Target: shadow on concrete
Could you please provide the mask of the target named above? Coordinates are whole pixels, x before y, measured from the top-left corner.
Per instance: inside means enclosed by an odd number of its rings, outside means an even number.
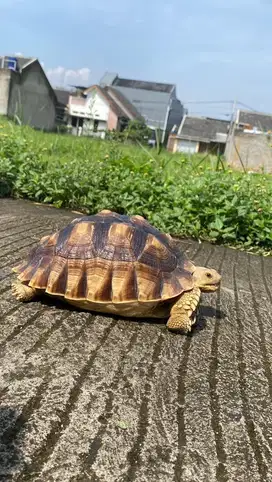
[[[222,310],[216,309],[214,307],[207,305],[200,305],[196,323],[192,329],[191,336],[196,332],[202,331],[206,328],[207,322],[208,319],[215,318],[217,322],[223,320],[226,316],[224,312]]]
[[[195,332],[203,331],[206,327],[208,319],[215,318],[217,322],[225,318],[224,312],[213,307],[208,305],[204,305],[200,304],[198,311],[196,324],[193,327],[191,332],[188,336],[193,336]],[[36,299],[44,306],[49,306],[62,310],[70,312],[83,312],[83,310],[79,308],[73,306],[59,299],[48,296],[41,296]],[[164,326],[166,325],[167,319],[141,318],[136,318],[130,317],[128,318],[117,315],[115,315],[100,313],[104,317],[110,320],[126,320],[131,323],[138,324],[147,323],[159,325]],[[93,316],[99,314],[96,312],[88,312],[86,309],[85,313],[87,312]]]

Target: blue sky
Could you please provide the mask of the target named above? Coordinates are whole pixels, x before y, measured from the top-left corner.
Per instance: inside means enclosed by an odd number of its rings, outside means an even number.
[[[272,112],[272,0],[148,0],[72,0],[47,0],[43,2],[36,0],[0,0],[0,13],[1,23],[0,36],[1,54],[21,53],[26,56],[38,57],[53,84],[73,83],[90,84],[97,82],[106,70],[115,72],[124,77],[176,83],[179,98],[184,102],[197,101],[239,100],[260,111]],[[188,103],[190,113],[220,116],[230,113],[230,104],[198,104]]]

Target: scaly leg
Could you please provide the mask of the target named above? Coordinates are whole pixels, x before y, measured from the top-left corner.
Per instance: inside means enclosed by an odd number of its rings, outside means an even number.
[[[199,288],[194,288],[193,290],[183,293],[181,296],[172,307],[170,312],[170,316],[167,323],[167,328],[172,331],[186,333],[190,332],[192,325],[196,322],[196,317],[195,312],[200,300],[201,292]]]
[[[12,285],[12,293],[16,298],[16,299],[20,301],[25,302],[32,300],[34,298],[38,291],[36,289],[24,284],[19,281],[15,281]]]

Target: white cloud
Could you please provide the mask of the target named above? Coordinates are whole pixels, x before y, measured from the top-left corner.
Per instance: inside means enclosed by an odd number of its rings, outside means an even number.
[[[85,67],[78,69],[72,70],[74,69],[67,69],[59,65],[58,67],[45,70],[48,78],[51,84],[55,87],[65,87],[71,85],[78,85],[89,86],[91,82],[91,70]]]

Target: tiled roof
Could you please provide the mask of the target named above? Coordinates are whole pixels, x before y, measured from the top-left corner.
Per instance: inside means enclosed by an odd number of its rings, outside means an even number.
[[[59,104],[67,105],[69,101],[69,97],[71,94],[71,92],[67,90],[63,89],[54,89],[55,94],[57,98],[57,100]]]
[[[203,139],[213,141],[211,140],[216,140],[216,135],[219,133],[223,134],[227,134],[229,127],[229,121],[204,117],[185,116],[183,121],[178,132],[178,137],[194,139],[199,140]]]
[[[237,124],[243,124],[252,128],[256,128],[259,130],[266,132],[272,130],[272,114],[264,114],[255,112],[240,110],[238,112]]]
[[[121,78],[117,77],[114,81],[112,85],[114,86],[131,88],[136,89],[140,89],[159,92],[170,93],[174,87],[174,85],[173,84],[163,83],[154,82],[129,79]]]
[[[111,108],[119,118],[121,117],[130,117],[133,119],[137,118],[141,118],[140,114],[134,106],[130,103],[128,99],[115,89],[110,86],[102,87],[98,85],[93,85],[84,92],[86,93],[90,92],[92,89],[96,89],[107,101]],[[130,115],[128,116],[127,111]]]
[[[113,95],[130,114],[133,118],[140,119],[142,118],[140,114],[136,108],[120,91],[109,86],[104,88],[111,97],[111,99]]]

